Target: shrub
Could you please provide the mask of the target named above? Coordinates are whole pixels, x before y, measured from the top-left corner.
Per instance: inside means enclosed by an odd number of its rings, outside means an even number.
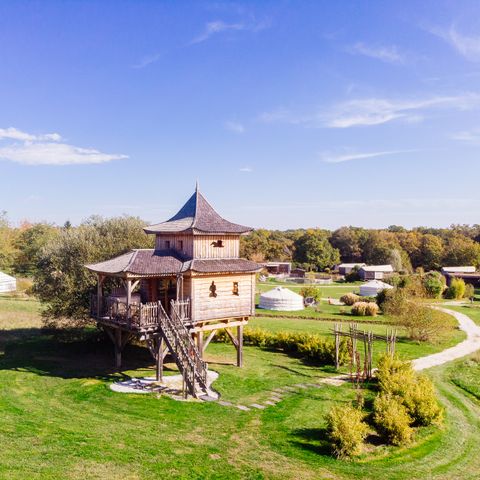
[[[464,297],[470,299],[470,298],[474,298],[475,294],[475,290],[473,285],[471,284],[466,284],[465,288]]]
[[[433,424],[438,424],[442,422],[443,416],[443,410],[436,399],[434,387],[430,379],[423,375],[416,375],[415,380],[409,387],[404,398],[404,402],[410,415],[414,420],[416,424],[426,426]]]
[[[352,306],[352,305],[360,300],[360,297],[357,295],[353,293],[348,293],[344,295],[340,298],[340,300],[341,302],[348,306]]]
[[[260,329],[255,329],[245,328],[243,339],[245,345],[250,345],[273,350],[278,350],[288,354],[296,355],[309,361],[321,364],[328,364],[333,365],[335,362],[335,345],[334,340],[328,340],[316,335],[287,332],[277,332],[275,333]],[[349,356],[347,342],[343,339],[340,343],[339,358],[341,364],[347,363]],[[225,331],[220,330],[214,338],[216,342],[227,343],[231,341]]]
[[[319,303],[321,300],[322,294],[321,296],[321,291],[318,287],[312,286],[304,286],[300,291],[300,296],[301,294],[304,298],[313,298],[316,303]]]
[[[410,362],[402,361],[395,357],[385,355],[381,357],[376,374],[379,383],[380,393],[399,397],[407,410],[407,412],[416,424],[425,426],[434,423],[441,424],[443,417],[443,411],[436,398],[433,384],[426,376],[415,373]]]
[[[389,294],[382,307],[384,313],[395,317],[395,323],[407,329],[410,339],[421,341],[430,341],[435,342],[446,336],[455,327],[455,322],[448,315],[433,309],[414,299],[409,298],[404,290],[400,289],[395,289],[394,293]]]
[[[379,308],[375,303],[367,302],[356,302],[352,307],[351,311],[352,315],[359,316],[376,316],[379,310]]]
[[[351,283],[355,282],[360,280],[359,268],[356,266],[351,269],[350,273],[349,273],[345,275],[345,281]]]
[[[426,294],[430,298],[439,298],[442,294],[445,288],[445,281],[443,276],[438,272],[429,272],[423,276],[423,284]]]
[[[361,411],[351,406],[343,406],[335,405],[329,412],[327,416],[327,430],[328,436],[332,444],[333,450],[335,455],[340,458],[355,456],[361,453],[363,442],[368,433],[368,425],[363,421],[364,415]]]
[[[390,297],[394,295],[395,291],[395,289],[385,289],[380,291],[377,295],[375,300],[380,309],[384,310],[384,306]]]
[[[398,357],[393,357],[389,355],[383,355],[378,362],[376,375],[381,392],[404,397],[406,393],[406,390],[410,384],[414,382],[415,374],[410,362],[400,360]]]
[[[464,280],[459,278],[452,278],[450,285],[445,292],[445,297],[449,299],[454,299],[458,300],[463,298],[465,294],[465,288],[466,288]]]
[[[373,413],[374,411],[373,419],[378,429],[388,440],[392,445],[403,445],[407,444],[412,440],[413,430],[410,425],[413,421],[408,414],[407,409],[403,404],[401,398],[387,393],[378,395],[374,400]]]

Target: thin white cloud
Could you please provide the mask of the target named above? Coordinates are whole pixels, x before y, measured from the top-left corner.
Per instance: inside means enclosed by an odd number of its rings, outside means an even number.
[[[223,32],[228,31],[238,31],[243,30],[247,27],[244,24],[240,23],[229,24],[220,20],[209,22],[205,25],[204,31],[190,42],[192,44],[196,44],[201,43],[209,39],[213,35]]]
[[[115,160],[129,158],[125,155],[103,153],[95,149],[78,147],[62,142],[62,137],[57,133],[37,135],[27,133],[14,128],[9,128],[5,129],[0,129],[0,160],[5,160],[26,165],[68,165],[91,164],[105,163]]]
[[[239,171],[245,173],[249,173],[253,172],[253,170],[251,167],[247,166],[246,166],[241,168],[240,167]]]
[[[238,134],[241,134],[245,132],[245,126],[242,124],[238,122],[232,121],[228,121],[226,122],[225,123],[225,128],[231,132]]]
[[[459,32],[453,23],[448,29],[434,28],[428,28],[427,30],[431,33],[447,41],[458,53],[471,62],[480,62],[480,35],[469,35]]]
[[[480,128],[475,128],[475,129],[456,132],[451,137],[452,139],[468,143],[480,144]]]
[[[389,46],[376,46],[368,45],[362,42],[358,42],[347,49],[351,53],[361,55],[380,60],[388,63],[397,64],[404,64],[406,61],[406,56],[400,52],[395,45]]]
[[[361,160],[373,158],[399,154],[404,153],[414,152],[418,150],[388,150],[390,151],[366,152],[362,153],[358,152],[350,152],[338,153],[324,152],[320,154],[321,160],[327,163],[341,163],[349,161],[357,160]]]
[[[189,44],[196,44],[204,42],[214,35],[225,32],[232,31],[245,31],[258,32],[270,27],[271,23],[269,19],[258,21],[252,18],[247,21],[235,23],[227,23],[222,20],[217,20],[209,22],[205,25],[203,32],[192,40]]]
[[[62,140],[62,137],[57,133],[45,134],[39,135],[31,134],[24,132],[12,127],[4,129],[0,128],[0,140],[5,139],[17,140],[24,141],[54,141],[56,142]]]
[[[453,110],[472,110],[480,107],[480,93],[463,93],[449,96],[436,96],[413,99],[399,99],[377,98],[356,99],[340,103],[332,107],[329,111],[324,108],[312,113],[300,115],[284,109],[278,109],[271,112],[265,112],[258,116],[259,121],[266,123],[283,123],[296,124],[313,128],[327,127],[332,128],[346,128],[360,126],[372,126],[384,124],[396,120],[401,120],[408,123],[417,123],[423,120],[426,113],[436,109]]]
[[[137,69],[141,69],[146,67],[154,63],[155,63],[161,58],[162,54],[160,53],[154,53],[156,54],[152,54],[144,56],[137,64],[132,65],[132,68]]]

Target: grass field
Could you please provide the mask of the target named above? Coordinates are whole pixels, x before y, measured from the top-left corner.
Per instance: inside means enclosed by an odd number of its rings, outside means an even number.
[[[480,404],[473,393],[478,386],[478,364],[468,359],[430,372],[447,411],[445,428],[438,430],[423,430],[411,447],[393,450],[387,447],[372,448],[356,462],[338,461],[331,457],[326,443],[324,416],[333,403],[350,401],[354,396],[350,385],[307,390],[288,396],[274,408],[245,412],[213,403],[179,402],[163,396],[117,394],[108,389],[109,382],[125,376],[152,374],[152,360],[144,348],[130,345],[125,353],[125,370],[119,374],[112,370],[112,347],[93,330],[80,338],[56,337],[41,332],[37,303],[0,298],[0,440],[2,447],[0,458],[0,479],[150,479],[158,477],[200,479],[311,479],[332,478],[345,479],[478,478],[480,471],[477,452],[480,435]],[[234,351],[230,345],[212,344],[207,351],[210,368],[220,372],[220,378],[214,385],[224,398],[245,403],[266,398],[269,388],[308,381],[330,374],[328,368],[317,368],[285,355],[250,347],[245,348],[245,368],[233,367]],[[255,319],[256,326],[273,329],[279,326],[280,319]],[[301,320],[294,328],[322,329],[325,322]]]

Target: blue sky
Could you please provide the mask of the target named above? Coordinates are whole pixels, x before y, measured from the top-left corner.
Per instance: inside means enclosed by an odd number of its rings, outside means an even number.
[[[480,202],[480,2],[471,1],[334,2],[330,1],[205,2],[102,1],[22,2],[0,2],[0,207],[15,222],[25,219],[75,223],[92,214],[110,216],[128,213],[156,223],[173,214],[190,195],[198,178],[201,190],[222,215],[237,222],[266,228],[335,227],[351,224],[380,228],[391,224],[445,226],[455,223],[478,223]]]

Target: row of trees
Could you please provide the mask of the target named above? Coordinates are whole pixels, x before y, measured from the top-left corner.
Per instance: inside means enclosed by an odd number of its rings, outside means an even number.
[[[356,227],[342,227],[332,232],[319,229],[277,231],[258,229],[242,239],[241,252],[244,257],[257,261],[281,260],[293,262],[308,269],[321,270],[331,267],[340,261],[347,262],[364,262],[370,264],[392,264],[396,270],[409,272],[420,267],[426,270],[435,270],[442,266],[465,265],[480,266],[480,226],[454,225],[447,229],[437,229],[417,228],[410,231],[396,225],[384,230],[375,230]]]

